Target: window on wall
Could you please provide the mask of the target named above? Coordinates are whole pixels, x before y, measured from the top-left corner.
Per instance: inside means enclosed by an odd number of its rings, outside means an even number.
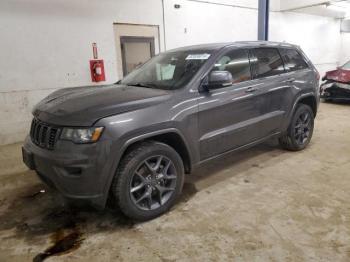
[[[236,49],[238,50],[232,50],[225,54],[216,61],[214,67],[211,71],[227,71],[231,73],[233,79],[232,84],[241,82],[246,81],[251,79],[250,66],[248,54],[247,50],[243,50]]]
[[[280,49],[280,53],[284,62],[285,67],[286,71],[294,71],[303,69],[308,68],[308,66],[301,55],[295,50],[291,49]]]
[[[252,56],[251,60],[253,72],[253,77],[255,78],[259,78],[271,76],[280,74],[284,72],[284,67],[283,62],[279,53],[277,49],[273,48],[255,48],[257,49],[252,49]]]

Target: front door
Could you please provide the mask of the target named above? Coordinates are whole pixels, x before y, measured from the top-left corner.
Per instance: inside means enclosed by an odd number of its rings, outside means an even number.
[[[233,77],[232,85],[221,88],[211,90],[207,93],[199,101],[198,126],[199,124],[200,149],[201,161],[238,147],[242,146],[260,138],[262,135],[257,126],[260,120],[260,114],[265,102],[262,98],[259,87],[262,84],[255,80],[251,80],[251,75],[250,64],[248,56],[248,50],[242,49],[232,49],[227,52],[216,61],[212,70],[225,71],[229,71]]]

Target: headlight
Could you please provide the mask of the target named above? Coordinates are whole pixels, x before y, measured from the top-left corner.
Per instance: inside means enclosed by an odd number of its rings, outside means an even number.
[[[69,140],[75,143],[90,143],[98,141],[101,135],[104,128],[102,127],[92,127],[90,128],[63,128],[60,138],[63,140]]]

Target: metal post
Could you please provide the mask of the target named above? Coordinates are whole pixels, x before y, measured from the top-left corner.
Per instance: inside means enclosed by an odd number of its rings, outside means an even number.
[[[268,40],[269,22],[269,0],[259,0],[258,13],[258,40],[263,40],[267,41]]]

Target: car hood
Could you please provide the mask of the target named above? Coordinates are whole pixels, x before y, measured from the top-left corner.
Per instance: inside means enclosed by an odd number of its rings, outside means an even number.
[[[61,89],[51,94],[38,103],[33,110],[33,115],[42,121],[55,125],[70,126],[91,126],[98,120],[104,117],[140,109],[154,105],[166,100],[170,98],[170,91],[132,86],[116,85],[101,86],[91,87],[91,86]]]
[[[328,80],[332,80],[338,82],[349,83],[350,81],[350,71],[348,70],[344,70],[340,68],[339,69],[327,72],[325,78]]]

